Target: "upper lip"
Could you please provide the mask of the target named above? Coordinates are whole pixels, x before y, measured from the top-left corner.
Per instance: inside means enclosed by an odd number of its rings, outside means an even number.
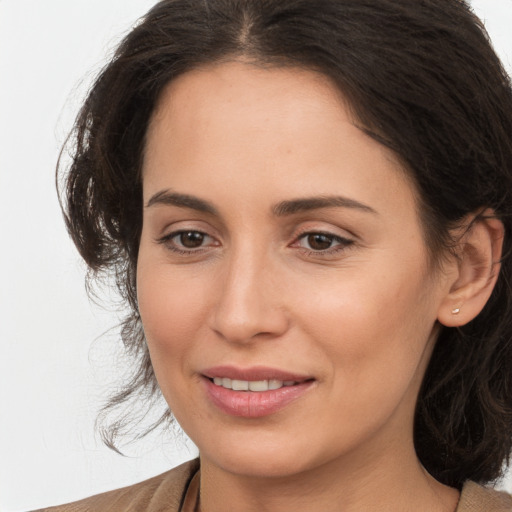
[[[234,380],[255,381],[270,380],[289,381],[302,382],[308,380],[312,380],[312,377],[294,373],[270,367],[262,366],[255,366],[243,368],[227,365],[222,365],[209,368],[202,371],[201,374],[211,379],[218,377],[224,377]]]

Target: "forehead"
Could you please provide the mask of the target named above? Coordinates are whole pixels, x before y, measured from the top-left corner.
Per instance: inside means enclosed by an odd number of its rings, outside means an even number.
[[[298,68],[264,68],[241,62],[229,62],[201,68],[185,73],[169,84],[162,93],[148,130],[144,166],[144,195],[165,188],[177,188],[186,193],[204,192],[210,194],[220,189],[219,199],[226,199],[226,187],[233,189],[237,186],[249,195],[256,195],[266,191],[277,201],[287,198],[277,197],[278,193],[296,197],[314,194],[325,194],[335,185],[343,195],[382,196],[383,183],[391,195],[404,185],[411,199],[414,189],[405,177],[403,168],[394,154],[361,131],[342,94],[330,79],[318,73]]]
[[[236,61],[205,66],[181,75],[167,85],[160,97],[150,123],[147,138],[150,142],[155,130],[163,131],[167,127],[169,139],[187,133],[194,136],[195,142],[206,142],[207,136],[212,145],[220,145],[228,135],[234,133],[253,137],[254,143],[264,144],[264,134],[274,130],[279,133],[280,144],[288,139],[290,148],[300,135],[304,135],[304,127],[309,126],[314,130],[313,122],[320,124],[328,110],[331,118],[335,114],[348,112],[342,95],[326,76],[299,68],[293,67],[280,68],[276,67],[267,68]]]
[[[304,104],[308,104],[308,99],[312,99],[313,103],[321,98],[332,105],[336,103],[347,109],[345,98],[329,77],[321,73],[290,64],[286,66],[270,65],[265,65],[240,59],[231,61],[206,64],[181,74],[170,82],[164,88],[157,104],[154,117],[172,102],[175,107],[180,103],[189,101],[193,98],[202,108],[206,108],[213,96],[217,103],[234,103],[241,99],[248,105],[254,102],[261,102],[280,95],[285,91],[290,98],[297,94]],[[241,108],[244,103],[241,102],[236,105]]]

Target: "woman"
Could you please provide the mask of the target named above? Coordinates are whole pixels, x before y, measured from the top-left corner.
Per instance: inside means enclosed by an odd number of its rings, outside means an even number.
[[[123,339],[139,362],[129,386],[112,400],[119,405],[136,391],[160,389],[176,419],[198,447],[201,458],[143,483],[52,510],[285,511],[512,511],[512,498],[477,485],[498,479],[511,450],[512,391],[511,294],[512,93],[510,83],[486,37],[483,27],[464,2],[457,0],[209,0],[163,0],[129,34],[90,92],[76,124],[73,162],[67,174],[63,200],[69,231],[94,276],[111,270],[132,312],[123,325]]]

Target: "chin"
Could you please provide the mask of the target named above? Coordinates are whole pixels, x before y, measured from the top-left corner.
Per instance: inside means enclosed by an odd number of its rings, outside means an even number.
[[[303,438],[297,437],[297,433],[278,436],[269,433],[263,434],[256,429],[248,435],[241,434],[235,442],[224,439],[218,439],[216,443],[207,445],[202,448],[199,441],[199,449],[202,465],[207,464],[219,468],[228,473],[254,478],[269,478],[274,479],[287,478],[316,469],[332,461],[333,457],[332,450],[326,450],[321,446],[315,446],[315,441],[309,436]],[[231,433],[232,436],[237,437],[237,433]]]
[[[308,469],[307,464],[304,464],[304,460],[300,461],[298,454],[278,453],[274,450],[269,452],[260,450],[256,451],[252,451],[237,452],[230,454],[222,454],[212,459],[200,452],[202,464],[206,461],[222,469],[226,472],[242,476],[254,478],[286,478],[302,472]]]

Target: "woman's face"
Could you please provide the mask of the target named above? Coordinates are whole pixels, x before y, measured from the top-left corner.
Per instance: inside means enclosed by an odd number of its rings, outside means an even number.
[[[414,190],[393,154],[357,129],[337,89],[323,76],[300,69],[264,69],[234,61],[196,70],[180,76],[165,89],[149,128],[143,170],[144,216],[137,276],[139,306],[156,377],[174,415],[200,449],[202,464],[246,475],[289,475],[324,465],[364,465],[367,460],[406,459],[413,455],[412,426],[416,397],[435,340],[437,311],[449,287],[446,276],[431,271],[417,213]]]

